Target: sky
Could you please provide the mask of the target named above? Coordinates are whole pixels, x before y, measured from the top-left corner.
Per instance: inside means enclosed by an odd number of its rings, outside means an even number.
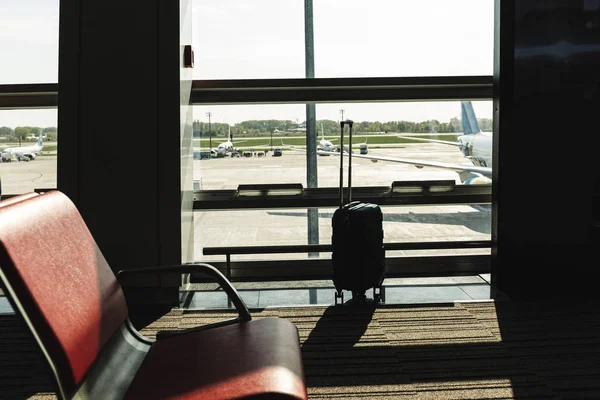
[[[401,77],[424,76],[493,75],[493,0],[313,0],[315,77]],[[304,47],[304,0],[194,0],[192,6],[192,43],[195,54],[194,79],[305,78]],[[59,0],[0,0],[0,84],[58,82],[58,18]],[[345,117],[358,121],[424,120],[433,119],[446,121],[461,114],[458,102],[378,103],[317,104],[317,119],[340,119],[340,109],[345,109]],[[194,119],[207,121],[206,112],[212,112],[212,121],[235,124],[243,120],[280,119],[305,120],[305,105],[194,106]],[[0,110],[0,126],[56,126],[57,110]],[[477,117],[491,118],[492,111],[491,102],[474,102]]]

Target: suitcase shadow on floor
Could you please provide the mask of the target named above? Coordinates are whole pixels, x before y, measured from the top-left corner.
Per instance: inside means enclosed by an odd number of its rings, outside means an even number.
[[[309,347],[335,343],[335,347],[346,348],[351,348],[362,339],[372,320],[376,308],[374,304],[370,302],[363,304],[353,304],[351,300],[347,300],[344,305],[330,306],[325,310],[305,341],[302,345]]]
[[[361,377],[365,368],[370,368],[369,363],[380,358],[384,349],[378,347],[376,343],[387,341],[376,324],[372,324],[376,307],[371,304],[354,305],[346,304],[345,305],[331,306],[324,311],[302,344],[302,353],[307,385],[311,387],[338,386],[365,384],[364,382],[357,382]]]

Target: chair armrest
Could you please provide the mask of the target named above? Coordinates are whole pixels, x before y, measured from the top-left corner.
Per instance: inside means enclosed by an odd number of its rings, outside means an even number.
[[[122,270],[117,273],[117,279],[122,278],[128,275],[137,274],[170,273],[189,273],[194,272],[203,273],[213,278],[221,286],[233,303],[238,313],[238,317],[232,319],[204,325],[183,330],[171,331],[159,331],[156,336],[157,340],[186,333],[204,330],[236,323],[250,321],[251,317],[250,313],[245,303],[236,290],[222,273],[217,269],[211,265],[204,263],[190,264],[150,267]]]

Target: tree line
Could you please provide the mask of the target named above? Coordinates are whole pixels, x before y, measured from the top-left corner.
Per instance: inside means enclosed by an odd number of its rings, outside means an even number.
[[[267,136],[273,134],[277,136],[295,136],[303,133],[298,129],[305,129],[306,121],[300,122],[288,120],[249,120],[233,125],[217,122],[209,124],[195,119],[193,123],[193,131],[194,137],[226,137],[230,128],[233,137],[244,137]],[[372,121],[355,122],[353,126],[353,133],[362,134],[385,133],[444,133],[463,132],[462,120],[458,118],[453,118],[448,122],[441,122],[434,119],[420,122],[408,121],[390,121],[386,122]],[[326,136],[339,135],[340,131],[339,122],[331,120],[317,120],[316,125],[316,130],[319,137],[322,131]],[[492,131],[492,119],[486,118],[477,118],[481,131]]]
[[[306,121],[277,120],[271,119],[269,120],[247,120],[234,125],[216,122],[210,124],[210,130],[208,123],[197,120],[193,121],[193,137],[226,137],[230,128],[233,137],[246,137],[267,136],[273,134],[277,136],[296,136],[303,133],[298,131],[306,126]],[[354,122],[353,132],[359,134],[386,133],[445,133],[462,132],[462,121],[458,118],[453,118],[448,122],[441,122],[436,119],[418,122],[401,120],[384,122],[374,121],[368,121]],[[57,127],[19,126],[13,128],[2,126],[0,130],[0,138],[10,141],[23,140],[30,136],[39,136],[40,128],[50,141],[57,140]],[[323,133],[328,136],[339,134],[339,122],[331,120],[317,120],[316,127],[318,137]],[[477,118],[481,131],[492,131],[492,120],[487,118]]]
[[[25,140],[30,136],[38,136],[41,128],[43,134],[47,137],[47,140],[56,141],[57,137],[57,128],[55,127],[24,126],[18,126],[14,128],[3,126],[0,129],[0,138],[6,138],[2,140],[10,141]]]

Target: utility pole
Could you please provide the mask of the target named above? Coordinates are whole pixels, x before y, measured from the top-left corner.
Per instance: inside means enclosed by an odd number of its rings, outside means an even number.
[[[212,151],[212,144],[211,127],[211,119],[212,113],[207,111],[206,116],[208,116],[209,122],[209,151]]]
[[[343,109],[338,110],[340,111],[341,117],[341,121],[344,121],[344,112],[345,110]]]

